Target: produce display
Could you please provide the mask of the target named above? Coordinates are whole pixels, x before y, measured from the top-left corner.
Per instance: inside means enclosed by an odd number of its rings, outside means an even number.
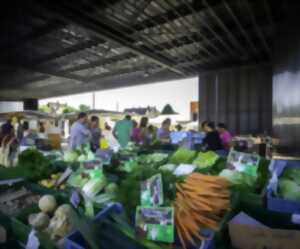
[[[96,159],[95,154],[91,151],[90,146],[86,145],[83,146],[78,148],[74,150],[72,150],[65,152],[64,157],[64,161],[69,162],[78,162],[91,161]]]
[[[201,234],[201,229],[207,229],[218,230],[220,222],[226,211],[228,211],[230,207],[230,193],[229,189],[230,183],[222,177],[204,175],[197,173],[192,173],[182,184],[176,184],[177,194],[176,192],[175,209],[175,220],[177,232],[183,247],[186,248],[186,241],[196,245],[194,238],[197,238],[203,240],[207,239]]]
[[[215,164],[219,157],[216,153],[212,151],[207,151],[209,152],[199,152],[196,159],[193,162],[193,164],[197,166],[199,169],[211,167]]]
[[[64,190],[66,186],[65,184],[62,184],[58,186],[56,186],[56,184],[58,180],[62,175],[62,173],[57,173],[55,174],[51,174],[50,178],[48,179],[43,179],[38,182],[41,186],[48,188],[53,188],[53,189],[57,187],[58,187],[59,190]]]
[[[216,240],[224,238],[223,226],[236,204],[236,198],[242,203],[241,195],[248,199],[247,203],[243,201],[243,205],[254,204],[247,194],[252,194],[263,203],[263,193],[270,175],[268,168],[270,162],[256,156],[244,153],[242,159],[238,160],[239,153],[235,152],[230,161],[225,157],[221,157],[213,151],[198,152],[184,148],[176,148],[172,150],[147,150],[132,143],[117,152],[110,151],[110,160],[105,161],[91,151],[89,146],[83,146],[74,150],[64,152],[61,162],[57,157],[48,157],[34,149],[28,149],[20,153],[17,166],[12,168],[0,168],[0,180],[21,178],[24,183],[18,183],[18,187],[9,188],[0,186],[0,212],[13,218],[26,211],[19,221],[37,231],[41,238],[45,235],[47,239],[55,242],[67,236],[75,226],[80,231],[90,248],[111,248],[107,245],[125,248],[157,249],[162,248],[199,248],[210,241],[212,237]],[[278,195],[284,199],[300,201],[300,169],[288,167],[278,179]],[[98,212],[108,207],[113,203],[120,203],[123,212],[97,217]],[[37,187],[29,190],[21,186],[28,184]],[[29,234],[25,234],[25,241]],[[101,151],[99,155],[107,152]]]
[[[285,199],[293,201],[299,201],[300,203],[300,168],[296,168],[290,167],[292,168],[286,168],[283,173],[280,177],[278,183],[278,192],[279,196]]]
[[[8,215],[13,216],[17,215],[21,210],[31,206],[38,203],[40,197],[38,194],[34,194],[30,191],[23,187],[21,188],[16,190],[12,189],[5,191],[0,194],[0,212],[1,212]]]
[[[72,207],[68,204],[63,204],[58,207],[55,197],[50,195],[46,195],[41,197],[38,204],[40,211],[39,213],[33,213],[28,216],[28,224],[37,231],[45,233],[49,235],[52,240],[58,240],[64,237],[69,233],[70,233],[73,227],[72,216]]]
[[[196,154],[196,152],[188,149],[183,148],[179,148],[171,157],[169,161],[172,164],[188,164],[192,163],[194,158],[195,158]]]
[[[40,179],[45,176],[49,175],[50,169],[50,161],[40,152],[34,149],[28,149],[20,153],[20,154],[18,158],[18,169],[30,173],[28,176],[30,179],[35,180]]]

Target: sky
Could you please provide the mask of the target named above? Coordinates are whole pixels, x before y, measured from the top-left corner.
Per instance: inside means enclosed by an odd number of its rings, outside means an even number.
[[[166,104],[171,104],[174,110],[179,113],[180,119],[187,120],[190,118],[190,101],[198,101],[198,78],[189,78],[189,79],[170,81],[167,82],[150,84],[117,89],[101,91],[96,92],[95,96],[95,109],[103,109],[115,111],[117,110],[122,111],[126,108],[139,107],[156,106],[160,112]],[[55,102],[66,103],[77,108],[81,103],[92,107],[92,93],[85,93],[83,94],[72,95],[39,100],[40,105],[46,104],[49,102]]]

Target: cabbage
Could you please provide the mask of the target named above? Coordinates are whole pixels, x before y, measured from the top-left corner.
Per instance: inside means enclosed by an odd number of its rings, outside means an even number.
[[[217,161],[219,158],[218,154],[212,151],[207,151],[209,152],[199,152],[198,156],[197,157],[193,162],[193,164],[197,166],[197,167],[201,169],[206,168],[212,167]]]
[[[76,151],[68,151],[64,153],[64,161],[67,162],[73,162],[77,161],[79,155],[78,154]]]
[[[295,182],[291,180],[284,179],[280,179],[278,182],[278,192],[281,197],[288,200],[295,201],[300,201],[300,186]]]
[[[165,171],[169,171],[173,172],[177,166],[174,164],[164,164],[166,165],[162,165],[159,169]]]
[[[225,169],[221,171],[219,175],[220,176],[225,178],[234,185],[239,185],[239,188],[242,188],[249,191],[256,186],[256,183],[257,177],[252,176],[244,173],[228,169]]]
[[[240,174],[240,172],[227,169],[225,169],[221,171],[219,175],[220,176],[225,178],[230,182],[235,185],[243,184],[243,176],[241,172]]]
[[[286,168],[283,172],[283,173],[280,178],[283,178],[291,180],[295,182],[299,185],[300,185],[300,168],[290,167],[288,168]]]
[[[112,183],[108,184],[105,188],[105,193],[110,194],[115,194],[117,192],[118,188],[117,184],[115,183]]]
[[[185,148],[179,148],[172,156],[170,159],[170,163],[178,165],[181,164],[190,164],[192,162],[196,155],[196,152]]]

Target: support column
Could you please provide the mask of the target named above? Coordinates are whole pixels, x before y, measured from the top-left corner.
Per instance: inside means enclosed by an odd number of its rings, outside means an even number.
[[[281,154],[292,156],[300,156],[300,89],[300,31],[298,26],[299,20],[297,12],[294,19],[292,19],[284,25],[278,30],[278,35],[275,40],[273,64],[273,129],[274,135],[280,139],[280,143],[278,151]]]

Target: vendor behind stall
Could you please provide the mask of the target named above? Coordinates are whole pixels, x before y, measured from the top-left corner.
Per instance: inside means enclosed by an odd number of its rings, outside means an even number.
[[[70,134],[69,147],[72,149],[78,148],[77,147],[85,144],[89,144],[91,140],[91,133],[87,126],[88,122],[88,118],[86,113],[82,112],[80,113],[79,113],[77,121],[72,125]]]
[[[223,148],[219,133],[218,132],[215,128],[215,126],[214,122],[206,122],[204,125],[204,131],[206,132],[206,136],[203,140],[204,148],[207,150],[217,151],[218,150],[222,150]]]
[[[230,148],[230,147],[232,140],[232,136],[228,130],[225,124],[223,123],[219,123],[217,128],[220,135],[221,140],[224,148],[225,150],[229,150]]]

